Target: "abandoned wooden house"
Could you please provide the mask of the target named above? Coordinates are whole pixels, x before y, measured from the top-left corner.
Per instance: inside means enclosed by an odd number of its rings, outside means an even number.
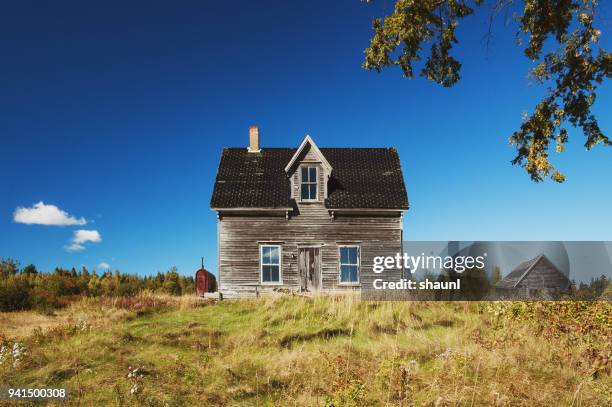
[[[402,215],[408,208],[408,200],[398,154],[394,148],[319,148],[308,135],[297,148],[260,148],[258,127],[250,127],[248,148],[225,148],[222,154],[211,200],[211,207],[218,214],[218,245],[219,289],[225,297],[247,296],[280,288],[295,291],[315,292],[320,291],[357,290],[372,278],[373,257],[394,255],[402,250]]]
[[[569,289],[570,284],[569,280],[545,255],[541,254],[538,256],[520,264],[504,278],[497,283],[495,287],[498,294],[503,297],[512,297],[527,298],[537,296],[541,296],[545,297],[563,292]]]

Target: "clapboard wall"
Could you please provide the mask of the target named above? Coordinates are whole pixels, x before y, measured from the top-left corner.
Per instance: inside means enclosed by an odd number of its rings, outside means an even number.
[[[360,246],[360,284],[366,284],[373,279],[372,267],[374,256],[392,256],[401,251],[401,218],[400,214],[375,215],[344,215],[338,214],[332,219],[328,211],[320,204],[301,204],[298,215],[290,217],[252,214],[221,214],[218,222],[220,291],[227,295],[250,295],[271,290],[279,287],[260,284],[259,245],[266,243],[273,243],[282,245],[282,287],[296,291],[300,289],[300,279],[298,267],[298,246],[320,246],[322,285],[322,291],[353,290],[360,287],[339,285],[339,246],[345,244],[355,244]]]
[[[527,274],[519,283],[516,288],[520,290],[537,290],[558,291],[562,291],[567,289],[569,285],[569,279],[564,275],[553,265],[546,259],[541,259]]]

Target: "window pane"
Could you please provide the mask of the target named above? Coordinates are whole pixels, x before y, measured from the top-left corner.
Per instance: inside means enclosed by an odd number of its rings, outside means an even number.
[[[356,247],[352,247],[348,249],[349,251],[349,263],[352,264],[357,264],[357,249]]]
[[[270,266],[271,274],[271,281],[276,282],[280,282],[279,270],[279,266]]]
[[[357,266],[341,266],[340,282],[345,283],[354,283],[358,282],[358,275],[357,277],[358,271]]]
[[[280,264],[279,261],[279,248],[277,247],[270,247],[270,264],[274,264],[276,265]]]
[[[270,247],[266,246],[263,246],[262,249],[262,264],[270,264]]]
[[[341,266],[340,269],[340,282],[347,282],[348,280],[348,271],[347,267],[349,266]]]
[[[308,182],[308,167],[302,167],[301,170],[301,182]]]
[[[308,184],[302,184],[301,187],[301,198],[304,199],[309,199],[309,191]]]
[[[358,280],[358,267],[356,266],[349,266],[350,277],[350,281],[353,282],[357,282]]]
[[[340,250],[340,258],[341,264],[348,264],[348,248],[344,247],[341,247]]]
[[[316,175],[317,171],[316,167],[309,167],[309,171],[310,175],[309,180],[311,182],[316,182]]]
[[[271,267],[273,266],[262,266],[262,282],[270,282],[271,274]]]
[[[262,266],[262,282],[280,282],[280,267],[278,266]]]
[[[309,186],[310,190],[309,199],[317,199],[317,185],[315,184],[310,184]]]

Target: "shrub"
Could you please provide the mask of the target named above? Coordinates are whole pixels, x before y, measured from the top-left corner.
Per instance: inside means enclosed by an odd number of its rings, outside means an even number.
[[[70,270],[59,268],[50,273],[39,272],[34,265],[29,265],[20,271],[17,262],[9,259],[5,260],[0,259],[0,311],[12,311],[30,309],[34,309],[46,314],[52,314],[54,309],[65,306],[81,297],[97,296],[106,297],[131,297],[143,292],[147,291],[172,295],[182,295],[194,292],[194,281],[193,277],[180,276],[175,266],[165,273],[158,273],[153,277],[144,277],[117,272],[107,271],[99,277],[95,272],[91,273],[85,268],[78,272],[74,268]]]
[[[24,309],[29,309],[31,305],[30,287],[26,279],[20,276],[12,276],[1,281],[0,282],[0,311],[12,311]]]

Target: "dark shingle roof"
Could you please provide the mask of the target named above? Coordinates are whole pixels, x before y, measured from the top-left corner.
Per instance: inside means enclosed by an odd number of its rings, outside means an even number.
[[[285,174],[284,167],[289,161],[296,149],[282,148],[264,149],[259,153],[250,153],[244,148],[225,148],[220,162],[210,207],[217,208],[249,208],[253,207],[268,208],[286,208],[291,206],[290,197],[290,182]]]
[[[398,209],[408,209],[408,201],[397,151],[392,148],[321,148],[320,150],[333,168],[332,175],[328,185],[328,198],[325,202],[326,207],[333,209],[373,208]],[[222,155],[211,201],[211,208],[287,208],[292,206],[290,195],[290,182],[284,170],[297,149],[283,148],[272,148],[262,149],[261,153],[248,153],[245,148],[225,148]]]

